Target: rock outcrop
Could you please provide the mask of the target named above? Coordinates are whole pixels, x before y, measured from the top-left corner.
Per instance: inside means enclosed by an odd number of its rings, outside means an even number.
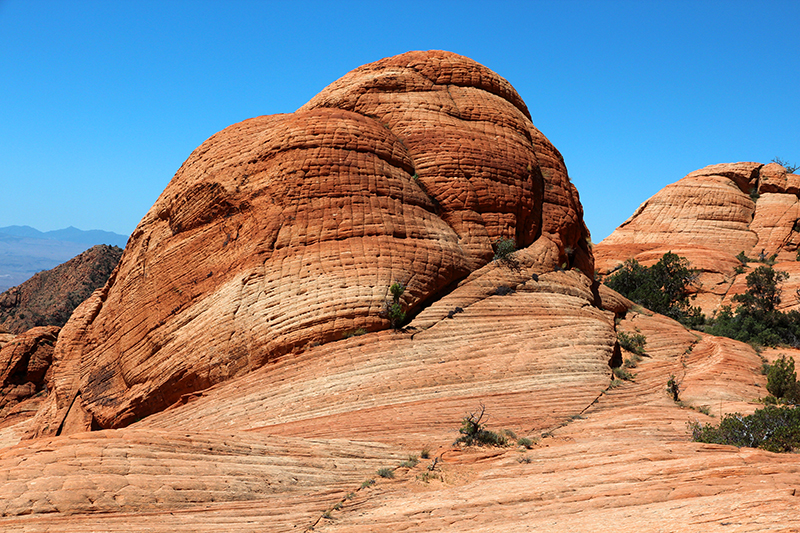
[[[14,407],[21,402],[39,393],[47,391],[51,375],[51,366],[53,353],[60,328],[53,326],[44,326],[30,329],[24,333],[16,336],[7,343],[0,345],[0,420],[6,419],[13,411]]]
[[[730,303],[733,295],[744,292],[746,274],[759,265],[756,260],[774,258],[777,263],[774,268],[789,272],[791,278],[784,286],[785,295],[793,295],[796,288],[800,288],[800,263],[797,259],[800,248],[800,176],[788,173],[780,164],[740,163],[712,165],[691,173],[677,182],[667,186],[640,206],[630,218],[594,248],[596,267],[602,275],[607,275],[626,259],[633,258],[645,265],[653,265],[668,250],[687,258],[693,267],[700,271],[695,302],[706,314],[711,315],[723,304]],[[784,299],[782,309],[800,308],[800,301],[792,296]],[[736,256],[742,252],[754,261],[744,265]]]
[[[76,307],[97,289],[105,284],[122,255],[122,249],[114,246],[97,245],[53,269],[38,273],[23,283],[0,294],[0,331],[4,330],[17,334],[38,326],[56,326],[61,327],[65,324]]]
[[[63,330],[56,352],[54,390],[38,419],[38,435],[53,435],[78,420],[76,427],[121,427],[168,407],[185,395],[251,372],[280,357],[339,339],[349,332],[386,330],[390,323],[383,312],[391,283],[402,282],[406,287],[401,303],[411,318],[438,301],[493,258],[493,241],[512,237],[520,248],[536,246],[537,256],[524,266],[525,273],[575,268],[591,276],[593,264],[579,200],[559,153],[533,125],[526,105],[506,80],[471,60],[448,52],[411,52],[356,69],[327,88],[295,113],[250,119],[215,134],[192,153],[132,235],[119,266],[105,287],[84,303]]]

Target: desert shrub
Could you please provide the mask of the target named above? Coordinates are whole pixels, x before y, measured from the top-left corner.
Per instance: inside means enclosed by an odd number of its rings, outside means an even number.
[[[462,425],[458,432],[462,435],[453,444],[463,443],[467,446],[477,445],[500,446],[504,446],[508,443],[505,436],[486,429],[485,425],[482,421],[485,415],[485,406],[480,403],[480,409],[465,416],[462,420]]]
[[[399,466],[401,467],[408,468],[412,468],[418,464],[420,462],[419,461],[417,457],[418,456],[410,455],[407,460],[401,462]]]
[[[795,369],[794,360],[792,357],[786,358],[784,354],[769,367],[767,374],[767,389],[776,399],[795,404],[800,403],[800,384],[798,384]]]
[[[725,415],[717,426],[708,423],[704,426],[697,422],[690,423],[692,434],[692,440],[698,442],[722,444],[744,447],[760,448],[774,452],[789,452],[800,449],[800,407],[779,407],[768,405],[747,416],[736,413]]]
[[[505,285],[501,285],[497,287],[496,287],[494,291],[495,296],[496,295],[503,296],[511,294],[515,292],[515,289],[511,287]]]
[[[772,162],[776,163],[782,166],[786,169],[788,173],[795,173],[800,167],[799,165],[795,164],[790,164],[786,161],[785,161],[778,157],[772,158]]]
[[[511,255],[516,251],[516,244],[514,238],[507,239],[503,238],[499,238],[493,242],[494,252],[495,250],[493,261],[504,261],[509,259]]]
[[[427,448],[423,448],[420,454],[420,456],[422,459],[426,459],[430,458],[430,449],[426,447]]]
[[[400,300],[405,291],[405,285],[400,282],[395,282],[389,287],[389,291],[392,295],[392,301],[385,302],[384,307],[383,316],[389,319],[391,326],[396,329],[400,329],[405,324],[406,316],[406,312]]]
[[[385,478],[390,479],[394,478],[394,472],[392,468],[386,467],[384,467],[377,470],[378,477],[379,476]]]
[[[535,443],[534,440],[526,437],[522,437],[517,440],[517,445],[520,446],[530,449]]]
[[[742,266],[747,266],[748,262],[752,260],[751,259],[747,257],[744,251],[740,251],[736,256],[736,258],[740,261]]]
[[[667,391],[673,398],[674,402],[679,402],[680,384],[677,380],[675,376],[671,374],[668,380],[667,385]]]
[[[629,351],[638,355],[643,355],[645,352],[645,348],[647,341],[646,336],[640,333],[628,333],[624,331],[617,331],[617,339],[621,347]]]
[[[687,260],[671,252],[666,252],[656,264],[651,267],[642,266],[634,259],[627,259],[622,267],[603,282],[608,286],[634,302],[656,312],[677,320],[687,326],[694,327],[704,322],[704,317],[699,308],[689,306],[689,287],[697,280],[697,272],[691,269]]]
[[[633,381],[635,376],[627,369],[622,367],[618,367],[613,369],[613,373],[616,378],[627,381]]]

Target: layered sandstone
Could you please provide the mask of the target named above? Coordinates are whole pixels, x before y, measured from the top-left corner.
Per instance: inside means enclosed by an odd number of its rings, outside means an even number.
[[[667,186],[640,206],[630,218],[593,249],[596,267],[602,275],[607,275],[627,259],[635,259],[645,265],[652,265],[665,253],[670,251],[688,259],[692,267],[700,271],[697,299],[693,302],[711,316],[722,304],[731,303],[730,297],[746,289],[745,276],[758,265],[757,259],[775,257],[775,268],[789,272],[791,277],[784,287],[786,296],[781,309],[800,308],[800,302],[794,296],[795,289],[800,287],[800,264],[796,261],[800,248],[800,176],[788,173],[780,164],[740,163],[712,165],[691,173],[677,182]],[[742,252],[754,261],[744,265],[735,257]]]
[[[796,528],[799,466],[792,456],[690,442],[687,420],[714,421],[704,413],[751,412],[765,391],[759,356],[747,345],[690,331],[664,316],[636,312],[629,301],[592,280],[593,263],[577,197],[558,153],[532,125],[526,106],[504,79],[466,58],[443,52],[414,52],[355,69],[294,114],[252,119],[218,133],[193,153],[133,234],[120,265],[105,287],[80,306],[60,333],[47,380],[50,394],[36,417],[0,421],[0,529],[4,531],[410,531],[788,531]],[[469,448],[454,445],[463,416],[485,405],[489,428],[533,439],[531,447]],[[632,356],[615,345],[615,328],[647,335],[647,355],[637,364],[633,381],[612,382],[610,364]],[[408,285],[401,302],[409,311],[409,325],[395,332],[381,312],[392,281]],[[514,236],[521,248],[505,261],[491,261],[493,239]],[[680,381],[682,404],[674,402],[665,390],[671,375]],[[430,456],[420,463],[405,460],[424,451]],[[94,426],[127,426],[87,433]],[[19,440],[26,430],[40,439]],[[377,475],[385,467],[395,478]]]
[[[0,345],[0,422],[16,414],[14,407],[25,400],[48,389],[51,377],[51,365],[54,348],[60,328],[53,326],[44,326],[30,329],[24,333],[16,336],[5,344]]]
[[[492,259],[494,240],[513,237],[521,249],[535,244],[542,255],[536,259],[539,271],[576,267],[591,275],[593,266],[579,200],[559,153],[533,125],[525,104],[506,80],[472,60],[446,52],[412,52],[358,68],[330,86],[295,113],[254,118],[232,126],[212,137],[193,152],[133,233],[117,270],[104,288],[83,304],[63,331],[55,355],[54,389],[37,421],[37,435],[53,435],[69,428],[120,427],[170,406],[182,396],[243,375],[291,353],[301,353],[312,345],[340,340],[347,332],[385,330],[390,324],[383,311],[391,283],[402,282],[407,287],[401,302],[410,318],[431,305]]]
[[[388,332],[370,334],[308,350],[294,361],[299,373],[295,402],[287,402],[291,387],[280,385],[293,377],[288,359],[208,390],[127,428],[28,441],[0,451],[0,527],[5,531],[50,532],[85,530],[120,531],[449,531],[693,531],[795,531],[800,469],[794,455],[689,442],[687,421],[716,422],[720,414],[735,411],[750,413],[759,405],[752,400],[766,393],[758,355],[746,344],[692,332],[666,317],[629,312],[618,328],[647,335],[647,354],[633,370],[634,379],[591,395],[562,380],[557,366],[579,370],[580,354],[588,344],[558,349],[551,337],[553,359],[532,343],[528,358],[512,343],[500,343],[489,355],[446,347],[402,355],[398,346],[430,342]],[[467,410],[485,402],[491,430],[506,428],[537,442],[530,448],[465,448],[452,446],[462,412],[441,396],[455,386],[474,391],[457,406]],[[560,308],[551,293],[534,291],[532,285],[505,296],[493,295],[425,331],[432,336],[437,327],[476,330],[464,343],[477,344],[499,315],[508,321],[510,309],[549,302]],[[393,388],[420,399],[393,410],[384,408]],[[674,403],[665,388],[670,375],[680,381],[682,404]],[[504,326],[505,338],[525,338],[521,320]],[[537,277],[544,285],[564,284],[571,272]],[[427,447],[431,457],[415,465],[400,462]],[[376,475],[380,467],[393,470],[393,480]],[[528,377],[514,368],[525,360],[529,366]],[[438,338],[455,343],[453,331]],[[331,397],[330,406],[315,398]]]

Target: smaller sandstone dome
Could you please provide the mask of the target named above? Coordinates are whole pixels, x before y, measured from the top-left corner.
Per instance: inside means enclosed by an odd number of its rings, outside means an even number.
[[[598,271],[606,275],[628,258],[634,258],[646,265],[654,264],[665,253],[670,251],[688,259],[693,267],[701,271],[699,291],[695,303],[710,316],[724,303],[728,303],[733,295],[746,289],[743,279],[736,282],[736,268],[743,265],[736,257],[740,252],[751,258],[775,256],[781,269],[789,271],[792,276],[788,285],[791,290],[800,282],[800,270],[795,260],[800,248],[800,176],[789,174],[785,168],[775,163],[740,162],[712,165],[691,173],[682,179],[667,186],[641,205],[631,217],[594,249]]]

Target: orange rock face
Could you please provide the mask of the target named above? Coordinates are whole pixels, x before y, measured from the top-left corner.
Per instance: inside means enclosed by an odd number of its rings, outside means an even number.
[[[14,337],[4,344],[0,344],[0,420],[4,419],[13,414],[15,405],[48,388],[51,376],[51,365],[54,348],[60,328],[53,326],[43,326],[34,328]]]
[[[711,314],[734,295],[747,289],[744,278],[758,263],[750,262],[740,275],[735,269],[743,265],[735,256],[741,252],[753,259],[776,256],[776,269],[788,271],[792,276],[785,286],[787,294],[800,286],[800,264],[796,260],[800,244],[800,203],[797,196],[800,176],[790,174],[779,164],[735,163],[709,166],[691,173],[677,182],[668,186],[640,206],[634,214],[613,233],[594,248],[595,265],[601,274],[607,274],[628,258],[633,258],[645,265],[653,265],[668,250],[687,258],[693,267],[701,271],[697,297],[693,305],[699,306],[707,314]],[[794,297],[784,301],[784,309],[800,305]]]
[[[579,200],[558,152],[532,124],[528,110],[510,84],[492,71],[462,56],[444,52],[412,52],[358,68],[330,86],[295,113],[254,118],[224,129],[195,150],[133,233],[117,270],[105,287],[77,310],[57,347],[55,388],[39,417],[37,434],[48,435],[63,431],[67,420],[78,421],[74,427],[120,427],[172,405],[182,396],[249,372],[283,355],[342,338],[347,332],[385,330],[390,324],[383,312],[391,283],[402,282],[407,287],[400,303],[412,317],[492,259],[495,239],[514,238],[521,249],[539,242],[541,270],[576,267],[591,275],[593,265]]]

